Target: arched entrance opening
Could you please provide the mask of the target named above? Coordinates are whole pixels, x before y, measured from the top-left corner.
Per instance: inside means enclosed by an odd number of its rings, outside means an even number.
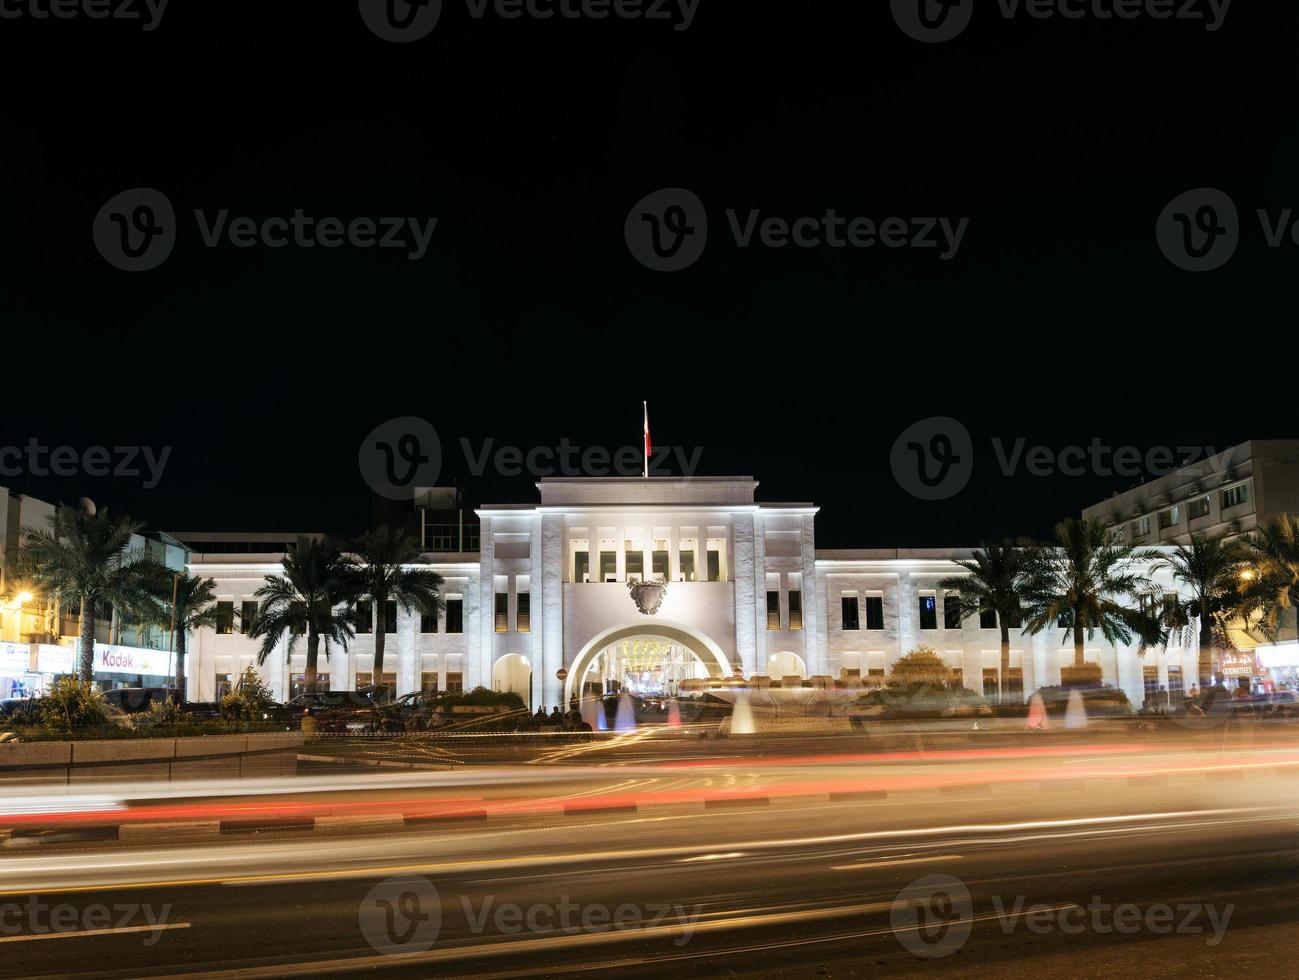
[[[805,662],[799,655],[786,651],[771,655],[769,659],[767,674],[772,681],[780,681],[786,678],[797,678],[804,681],[808,676]]]
[[[706,637],[680,625],[649,621],[642,624],[608,630],[589,641],[574,660],[565,679],[564,698],[566,704],[579,694],[605,694],[625,690],[643,697],[675,696],[684,680],[730,677],[732,669],[727,657],[716,644]]]
[[[493,690],[499,692],[512,692],[518,694],[531,709],[531,683],[532,671],[529,661],[523,656],[515,654],[503,656],[497,660],[493,668]]]

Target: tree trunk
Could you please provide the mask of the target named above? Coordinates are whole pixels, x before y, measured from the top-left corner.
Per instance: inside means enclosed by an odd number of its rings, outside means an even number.
[[[1202,606],[1199,617],[1199,643],[1198,668],[1200,687],[1203,692],[1212,686],[1211,676],[1213,672],[1213,644],[1212,621],[1210,617]]]
[[[1003,623],[1001,629],[1000,666],[1000,700],[1003,705],[1009,702],[1010,641],[1009,628]]]
[[[90,596],[82,594],[80,610],[79,645],[80,646],[79,677],[81,681],[88,683],[93,682],[94,664],[94,648],[96,621],[94,603]]]
[[[1085,627],[1079,615],[1076,611],[1074,615],[1075,618],[1073,632],[1075,663],[1074,661],[1074,667],[1081,668],[1085,665],[1084,632]]]
[[[305,679],[306,693],[315,693],[317,687],[319,642],[319,635],[313,625],[309,625],[307,641],[307,655]]]
[[[185,663],[186,653],[186,634],[182,623],[178,622],[176,626],[175,645],[175,681],[179,698],[182,703],[187,700]]]
[[[386,637],[386,598],[382,599],[376,595],[374,599],[372,617],[374,629],[374,650],[372,680],[372,685],[378,687],[381,683]]]

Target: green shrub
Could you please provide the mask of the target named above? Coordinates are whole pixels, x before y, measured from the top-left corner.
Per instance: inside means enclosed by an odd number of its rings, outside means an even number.
[[[147,711],[132,716],[132,726],[138,731],[145,732],[166,729],[175,729],[188,721],[177,704],[170,700],[153,700]]]
[[[246,722],[260,721],[270,708],[275,703],[270,690],[254,667],[250,665],[242,673],[233,691],[222,698],[220,705],[221,717],[227,721]]]
[[[109,707],[102,694],[90,683],[68,676],[56,679],[45,696],[39,702],[39,717],[43,725],[50,729],[70,735],[89,728],[106,727],[110,721]]]

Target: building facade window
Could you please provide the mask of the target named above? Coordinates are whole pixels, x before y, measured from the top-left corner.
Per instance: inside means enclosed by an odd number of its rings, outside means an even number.
[[[503,633],[508,632],[508,593],[496,593],[494,603],[494,627],[496,633]]]
[[[788,594],[789,614],[789,630],[803,630],[803,621],[801,605],[801,590],[792,589]]]
[[[625,566],[626,574],[629,579],[634,576],[639,579],[644,577],[644,554],[638,541],[625,541]]]
[[[1188,506],[1188,514],[1191,521],[1209,516],[1210,512],[1210,498],[1206,496],[1191,501]]]
[[[962,621],[960,603],[960,594],[955,592],[947,592],[944,596],[944,628],[948,630],[961,630]]]
[[[994,630],[998,628],[997,615],[994,609],[982,609],[979,614],[980,620],[980,629],[989,630]]]
[[[438,633],[438,615],[436,611],[421,614],[421,633],[428,634],[434,634]]]
[[[217,634],[222,635],[232,634],[234,630],[234,601],[217,601],[216,606],[216,623],[215,630]]]
[[[395,634],[397,631],[398,615],[398,603],[394,600],[387,600],[384,604],[384,631],[388,634]]]
[[[865,600],[866,614],[866,627],[868,631],[883,631],[884,627],[883,596],[867,596]]]
[[[1181,521],[1181,510],[1180,506],[1175,506],[1159,513],[1159,526],[1161,530],[1166,530],[1180,525]]]
[[[368,634],[373,632],[373,605],[370,601],[357,602],[355,613],[356,632],[359,634]]]
[[[1133,541],[1150,534],[1150,519],[1148,515],[1139,517],[1132,521],[1132,533]]]
[[[780,609],[780,592],[772,589],[766,592],[767,626],[767,630],[780,630],[781,626]]]
[[[530,593],[526,592],[517,593],[516,602],[517,606],[516,611],[516,631],[522,633],[526,633],[530,632]]]
[[[841,629],[845,631],[859,631],[859,607],[857,595],[842,596],[841,605]]]
[[[461,672],[447,672],[446,690],[450,693],[461,693],[463,690],[463,676]]]
[[[919,628],[923,630],[936,630],[938,625],[937,616],[937,596],[932,594],[923,594],[918,597]]]
[[[251,633],[256,623],[258,608],[258,602],[255,600],[243,600],[241,607],[240,629],[241,633],[247,635]]]
[[[435,671],[425,671],[421,673],[421,692],[436,692],[439,690],[438,685],[438,673]]]
[[[446,633],[451,634],[463,633],[463,599],[449,599],[446,604]]]
[[[1225,510],[1248,502],[1249,498],[1248,487],[1247,483],[1243,483],[1225,489],[1220,492],[1220,499],[1221,509]]]

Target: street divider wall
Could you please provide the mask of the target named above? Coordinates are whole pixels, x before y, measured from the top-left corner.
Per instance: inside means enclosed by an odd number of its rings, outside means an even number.
[[[132,781],[148,780],[167,781],[201,778],[255,778],[297,775],[297,754],[305,739],[301,733],[278,732],[187,737],[64,742],[13,742],[0,744],[0,784],[69,784],[115,780]]]

